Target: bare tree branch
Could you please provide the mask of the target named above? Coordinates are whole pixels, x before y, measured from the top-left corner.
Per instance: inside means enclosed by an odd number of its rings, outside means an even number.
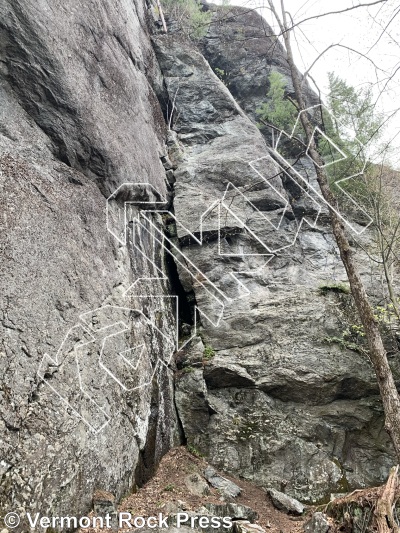
[[[383,29],[379,37],[378,38],[371,46],[366,52],[367,54],[371,52],[371,51],[381,39],[384,34],[388,32],[387,31],[388,28],[395,18],[400,12],[400,7],[393,16],[392,16]],[[376,22],[374,17],[372,17],[375,22]]]
[[[369,57],[365,54],[348,46],[344,45],[340,43],[335,43],[330,45],[324,50],[320,53],[303,75],[302,84],[308,75],[310,71],[315,65],[317,62],[326,52],[335,47],[343,48],[356,54],[368,60],[373,65],[375,69],[386,73],[384,70],[377,66],[375,62]]]
[[[363,7],[368,7],[386,2],[388,0],[376,0],[376,2],[359,4],[342,10],[326,12],[321,14],[308,17],[298,22],[290,27],[287,27],[285,31],[292,31],[295,27],[300,25],[311,20],[318,19],[326,16],[344,13]]]
[[[303,112],[299,116],[308,144],[308,154],[313,161],[318,184],[323,198],[328,206],[332,229],[349,282],[360,320],[363,326],[369,350],[369,358],[374,368],[385,413],[385,428],[390,436],[398,458],[400,458],[400,399],[392,371],[388,361],[387,354],[377,320],[376,319],[354,256],[354,252],[349,243],[342,221],[337,212],[337,201],[330,188],[328,175],[323,167],[324,163],[314,137],[314,127],[307,113]],[[295,95],[301,111],[305,111],[307,107],[304,90],[302,86],[302,78],[295,65],[291,38],[293,28],[288,27],[286,14],[283,0],[280,3],[283,18],[279,18],[271,0],[268,1],[281,30]],[[344,12],[357,8],[355,7],[340,11]],[[368,6],[382,2],[378,1]],[[357,7],[361,7],[360,3]]]

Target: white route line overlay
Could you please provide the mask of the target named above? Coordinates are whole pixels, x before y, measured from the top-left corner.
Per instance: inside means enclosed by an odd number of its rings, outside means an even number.
[[[330,115],[333,123],[343,124],[337,119],[325,105],[318,104],[301,111],[298,115],[291,132],[288,134],[285,130],[281,130],[279,134],[274,148],[274,152],[282,163],[290,169],[306,186],[309,189],[316,195],[321,202],[329,208],[357,235],[361,235],[372,223],[373,219],[354,199],[346,190],[342,188],[341,184],[349,180],[363,175],[367,164],[367,157],[364,158],[362,169],[358,172],[349,176],[346,176],[335,182],[335,186],[339,188],[344,195],[351,201],[353,205],[366,216],[369,222],[359,230],[352,225],[343,214],[338,211],[338,209],[325,200],[320,192],[310,185],[308,181],[285,159],[279,151],[279,146],[283,137],[291,139],[295,136],[296,129],[300,122],[302,113],[309,113],[317,109],[323,110]],[[343,157],[320,166],[318,168],[325,168],[338,162],[347,159],[346,154],[317,126],[315,126],[312,137],[309,142],[307,147],[306,154],[313,164],[316,164],[309,154],[309,149],[316,132],[323,136]],[[355,136],[354,141],[360,146],[360,153],[366,154],[367,152],[365,145],[359,141]],[[251,166],[254,162],[264,159],[262,157],[249,162]]]
[[[175,351],[177,351],[178,333],[177,329],[173,340],[159,329],[153,321],[149,319],[140,310],[121,306],[107,305],[82,314],[79,318],[81,322],[73,326],[67,333],[54,359],[46,353],[42,359],[37,374],[61,400],[67,410],[71,410],[74,415],[82,420],[93,433],[98,433],[107,426],[111,419],[109,413],[91,395],[83,381],[79,365],[81,360],[85,358],[86,354],[82,352],[84,348],[101,340],[101,348],[98,355],[98,366],[117,382],[120,387],[125,391],[139,390],[150,385],[160,365],[168,366]],[[100,328],[93,327],[88,320],[97,313],[103,311],[109,312],[114,310],[123,311],[128,314],[132,312],[141,317],[147,326],[155,330],[163,340],[163,345],[166,350],[166,356],[164,360],[158,356],[148,379],[133,387],[128,387],[106,362],[106,352],[107,342],[117,336],[131,330],[132,324],[118,320]],[[68,401],[65,392],[53,385],[58,370],[66,361],[66,357],[73,358],[72,365],[76,370],[78,386],[81,398],[79,404],[75,405]],[[112,355],[117,362],[119,357],[132,373],[137,369],[145,352],[145,343]],[[178,324],[178,296],[150,295],[154,299],[168,299],[175,302],[175,323]],[[75,342],[72,355],[68,347],[68,341],[76,336],[77,330],[80,337],[82,332],[90,339]],[[140,353],[134,365],[126,356],[128,352],[132,352],[140,347]],[[136,281],[124,294],[129,294],[140,280]],[[95,334],[107,333],[100,339],[96,339]],[[50,366],[55,376],[48,377]],[[135,296],[139,298],[148,298],[145,296]],[[114,331],[117,326],[119,331]],[[112,329],[112,333],[107,332]]]
[[[335,207],[330,205],[322,196],[279,152],[279,146],[283,138],[293,138],[302,114],[322,107],[336,120],[325,106],[314,105],[299,113],[291,133],[281,131],[273,148],[276,159],[266,155],[247,162],[255,174],[265,182],[281,200],[284,206],[280,220],[275,224],[253,204],[246,194],[229,182],[221,199],[214,201],[200,216],[199,237],[187,228],[169,211],[161,208],[167,204],[167,200],[152,184],[144,182],[127,182],[120,185],[108,198],[106,204],[106,229],[121,245],[126,246],[128,221],[132,223],[160,246],[164,253],[169,253],[180,267],[199,284],[220,309],[214,318],[197,306],[198,314],[217,328],[223,316],[225,305],[234,301],[211,281],[164,233],[162,229],[152,219],[155,214],[166,214],[200,246],[204,245],[203,222],[213,211],[217,211],[218,255],[228,257],[267,256],[265,263],[255,270],[230,272],[242,291],[237,298],[247,296],[251,292],[237,276],[241,274],[254,274],[267,265],[278,251],[294,246],[304,222],[315,229],[322,209],[321,203],[331,208],[352,231],[359,235],[372,223],[372,219],[339,184],[347,180],[362,175],[366,163],[361,171],[356,174],[342,178],[336,184],[355,206],[369,218],[369,224],[358,231]],[[149,262],[156,275],[138,278],[123,294],[123,299],[134,292],[137,299],[175,300],[175,330],[173,342],[147,317],[138,309],[109,305],[81,314],[78,323],[68,331],[54,359],[45,354],[40,364],[37,374],[63,402],[65,408],[83,421],[92,432],[99,433],[109,424],[111,417],[104,407],[94,400],[86,389],[79,369],[80,351],[83,347],[96,343],[95,333],[104,333],[98,358],[98,365],[105,372],[125,391],[137,390],[150,385],[160,365],[168,366],[174,353],[180,350],[197,334],[197,312],[194,313],[193,334],[180,345],[178,337],[179,297],[139,293],[139,287],[142,283],[166,280],[166,276],[136,240],[135,235],[141,233],[133,231],[133,248],[137,254]],[[96,330],[85,318],[101,310],[112,308],[136,313],[165,340],[165,346],[169,346],[166,361],[158,357],[149,378],[135,387],[129,388],[120,376],[116,375],[105,362],[104,357],[108,341],[129,330],[131,326],[120,320]],[[233,200],[238,198],[245,203],[267,224],[278,233],[281,229],[281,223],[290,203],[256,167],[256,163],[268,159],[292,180],[287,168],[297,179],[296,184],[314,205],[316,214],[313,221],[303,216],[290,243],[273,248],[262,240],[232,207]],[[76,332],[89,338],[85,341],[76,341],[73,350],[73,357],[76,368],[81,399],[81,405],[72,405],[61,391],[53,385],[54,377],[47,378],[47,367],[60,368],[68,356],[62,357],[64,348],[71,337],[76,337]],[[221,249],[222,212],[228,213],[237,223],[239,228],[245,230],[265,251],[257,253],[226,253]],[[115,354],[131,372],[135,372],[146,353],[146,347],[143,343]],[[123,212],[117,211],[117,222],[123,227],[122,235],[115,230],[109,204],[120,194],[138,198],[123,201]],[[314,127],[313,136],[317,132],[332,144],[341,157],[322,166],[322,168],[346,159],[346,154],[318,127]],[[137,211],[136,219],[129,221],[128,206],[147,206],[152,208]],[[131,361],[129,354],[140,352],[134,365]],[[119,331],[105,334],[117,326],[121,327]],[[308,153],[311,142],[307,145],[306,156],[311,158]],[[229,195],[232,191],[235,195],[232,200]],[[356,139],[362,150],[363,145]]]

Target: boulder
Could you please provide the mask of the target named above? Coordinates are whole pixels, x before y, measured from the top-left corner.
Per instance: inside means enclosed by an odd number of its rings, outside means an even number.
[[[344,314],[350,303],[347,295],[321,295],[318,288],[326,279],[341,283],[346,280],[324,206],[316,195],[307,193],[270,158],[269,138],[254,124],[258,119],[256,108],[265,100],[270,69],[279,71],[286,78],[289,94],[292,90],[284,50],[276,40],[272,29],[257,13],[238,6],[232,8],[233,17],[225,17],[223,7],[210,6],[216,17],[199,49],[170,35],[156,37],[155,49],[164,77],[167,91],[176,108],[176,121],[171,123],[182,155],[174,170],[174,211],[178,221],[176,233],[183,259],[177,268],[182,288],[199,311],[202,342],[216,353],[196,369],[196,379],[178,380],[178,410],[184,421],[185,436],[216,468],[265,486],[281,487],[298,499],[311,503],[328,500],[330,494],[359,486],[384,482],[394,459],[390,438],[383,430],[382,410],[375,375],[363,355],[326,340],[342,337],[344,330]],[[361,254],[359,268],[370,294],[380,294],[378,279],[371,276],[369,262]],[[307,156],[296,162],[296,171],[314,187],[318,187],[314,169]],[[185,358],[199,366],[197,348],[188,348]],[[400,362],[392,358],[396,376],[400,376]],[[316,98],[307,86],[307,102],[314,103]],[[367,249],[370,236],[367,229],[361,236]],[[195,275],[188,274],[187,263],[198,268]],[[240,49],[236,46],[238,39],[247,44]]]
[[[101,0],[80,3],[72,0],[5,1],[1,2],[0,131],[0,160],[1,218],[0,335],[2,339],[0,350],[0,516],[13,509],[45,516],[83,516],[91,510],[93,491],[100,487],[119,498],[132,488],[136,472],[141,482],[152,473],[162,454],[174,444],[175,415],[172,370],[155,364],[171,344],[174,318],[160,300],[163,336],[151,333],[140,320],[131,324],[136,345],[146,345],[147,355],[124,372],[120,352],[135,356],[131,338],[121,333],[121,307],[154,310],[143,294],[168,294],[164,282],[156,281],[125,298],[124,293],[138,277],[154,276],[155,268],[108,232],[105,215],[108,197],[124,182],[141,182],[164,196],[167,192],[165,170],[160,159],[165,154],[166,125],[154,91],[163,84],[146,25],[146,9],[143,1]],[[125,232],[124,197],[110,199],[109,229]],[[101,366],[99,357],[105,330],[109,329]],[[153,248],[155,261],[163,262],[158,251]],[[116,371],[126,380],[124,390]]]
[[[251,522],[244,520],[238,520],[233,522],[233,532],[236,533],[266,533],[265,529],[263,529],[260,525],[251,523]]]
[[[200,497],[209,494],[209,486],[207,482],[197,473],[193,473],[185,476],[184,481],[186,486],[190,492],[192,494]]]
[[[288,514],[301,515],[304,511],[304,507],[302,503],[295,499],[275,489],[271,488],[267,490],[271,498],[273,505],[278,509]]]
[[[243,505],[230,502],[218,504],[207,503],[203,506],[208,509],[210,514],[214,516],[220,516],[218,517],[228,516],[232,518],[232,520],[247,520],[252,523],[258,519],[258,513],[250,507]]]
[[[207,480],[214,488],[218,489],[225,498],[235,498],[241,493],[241,489],[236,484],[225,478],[219,475],[213,467],[209,466],[205,470],[204,475]]]
[[[328,533],[331,527],[331,523],[328,518],[324,513],[320,512],[316,512],[308,522],[304,525],[304,529],[305,533]]]

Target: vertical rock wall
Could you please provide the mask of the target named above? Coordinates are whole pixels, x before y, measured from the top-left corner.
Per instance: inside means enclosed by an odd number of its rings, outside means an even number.
[[[161,454],[173,444],[176,427],[170,361],[176,347],[175,293],[180,296],[183,341],[196,336],[177,356],[176,401],[186,439],[217,466],[266,486],[273,486],[306,500],[324,499],[330,492],[384,480],[392,460],[373,373],[360,354],[325,344],[324,337],[340,336],[345,322],[342,312],[346,297],[320,295],[319,284],[346,280],[324,213],[314,199],[300,196],[296,187],[268,155],[268,144],[254,123],[255,109],[262,100],[270,67],[287,74],[284,54],[259,17],[235,8],[233,18],[212,25],[200,48],[176,35],[156,36],[151,44],[143,3],[129,0],[53,1],[3,1],[0,14],[0,164],[1,208],[0,487],[0,515],[9,511],[77,515],[89,510],[94,489],[106,489],[119,497],[133,486],[135,475],[142,481],[150,475]],[[162,237],[165,228],[171,242],[167,256]],[[313,180],[311,166],[304,160],[302,169]],[[175,197],[172,205],[165,169]],[[369,273],[367,263],[361,265],[366,280]],[[165,273],[175,278],[172,288]],[[165,138],[171,161],[166,158]],[[156,94],[164,108],[164,118]]]
[[[154,90],[161,80],[147,31],[143,2],[126,1],[4,1],[0,9],[0,182],[1,194],[0,339],[0,515],[9,511],[78,516],[89,511],[94,489],[105,489],[120,497],[135,484],[135,469],[140,465],[141,477],[149,475],[160,456],[172,445],[175,424],[171,371],[166,367],[174,345],[175,316],[170,302],[158,297],[169,293],[168,280],[137,285],[126,295],[125,291],[140,277],[155,277],[157,269],[165,271],[164,256],[146,228],[128,225],[127,240],[122,239],[126,222],[132,222],[144,203],[166,194],[165,171],[160,159],[164,154],[165,125]],[[109,200],[106,221],[106,200],[122,183],[143,183],[140,189],[123,188]],[[134,201],[124,220],[124,203],[129,200]],[[160,216],[152,217],[154,227],[163,227]]]
[[[255,125],[256,109],[265,98],[269,70],[276,69],[287,77],[288,69],[282,46],[271,36],[271,29],[257,14],[238,7],[220,8],[201,46],[209,64],[199,50],[172,35],[156,38],[155,48],[171,101],[176,105],[172,125],[182,157],[175,172],[175,213],[178,219],[177,238],[191,266],[191,273],[183,266],[177,268],[197,316],[197,338],[177,362],[181,368],[176,385],[176,399],[186,438],[216,466],[267,487],[271,486],[307,501],[324,501],[332,493],[384,481],[393,460],[390,443],[384,430],[381,403],[372,369],[363,355],[326,342],[326,338],[340,338],[346,326],[345,309],[351,304],[349,295],[320,294],[320,285],[347,282],[326,216],[326,208],[313,197],[304,195],[269,155],[267,142]],[[376,290],[378,279],[371,274],[368,262],[361,258],[360,269],[370,290]],[[297,167],[314,185],[315,179],[310,161],[303,157]],[[316,99],[309,90],[308,99],[311,106]]]

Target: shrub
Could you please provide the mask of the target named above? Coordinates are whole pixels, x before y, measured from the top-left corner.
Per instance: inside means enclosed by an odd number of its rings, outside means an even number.
[[[212,18],[212,12],[208,11],[204,11],[201,2],[197,0],[163,0],[162,5],[167,15],[178,24],[180,32],[181,31],[190,38],[195,40],[200,39],[205,36]]]
[[[266,100],[256,111],[262,120],[282,130],[286,130],[290,134],[295,123],[298,113],[292,102],[286,97],[286,81],[283,75],[275,71],[271,71],[269,78],[269,88],[266,96]]]

